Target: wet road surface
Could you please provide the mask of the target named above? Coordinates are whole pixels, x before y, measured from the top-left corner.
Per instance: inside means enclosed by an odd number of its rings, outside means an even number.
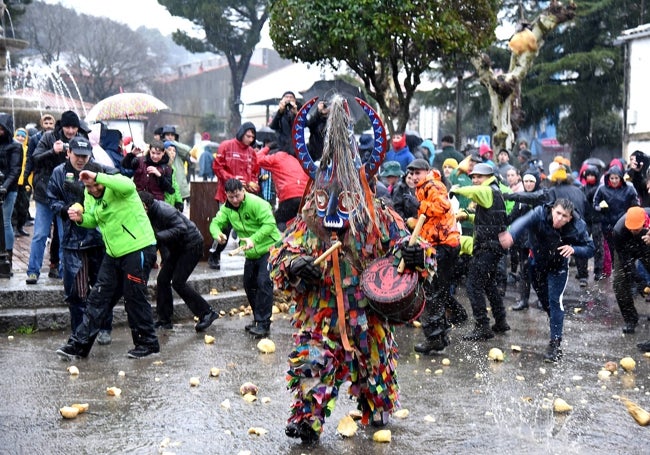
[[[3,335],[0,344],[0,453],[57,453],[296,454],[346,454],[503,453],[556,453],[569,454],[648,453],[649,429],[637,425],[617,397],[625,396],[650,410],[650,360],[637,351],[635,344],[649,338],[647,317],[649,306],[636,297],[642,321],[634,335],[621,334],[622,321],[607,281],[586,290],[569,289],[566,298],[567,311],[563,346],[564,358],[557,366],[541,361],[548,341],[548,323],[545,314],[533,307],[523,312],[507,312],[512,331],[483,343],[462,342],[461,336],[471,329],[471,322],[452,330],[452,344],[441,356],[416,356],[412,346],[423,339],[420,329],[403,326],[396,328],[400,349],[399,375],[402,407],[411,411],[407,419],[391,419],[392,442],[385,444],[372,442],[373,427],[362,428],[352,439],[336,435],[337,422],[356,405],[343,391],[317,446],[305,446],[283,435],[291,398],[285,386],[286,357],[290,349],[292,332],[287,315],[275,315],[271,337],[278,350],[273,354],[259,354],[254,340],[243,331],[249,317],[223,317],[206,332],[216,338],[214,345],[204,344],[204,334],[195,334],[191,320],[175,326],[174,330],[160,332],[161,354],[138,360],[127,359],[126,353],[132,346],[127,327],[116,328],[111,346],[94,346],[89,358],[70,363],[59,359],[54,351],[67,340],[67,332]],[[617,375],[602,381],[596,376],[606,361],[617,361],[629,355],[637,361],[636,371],[627,374],[619,367]],[[63,420],[57,409],[73,403],[89,403],[89,411],[72,420]],[[259,400],[250,404],[242,399],[238,387],[248,380],[259,386]],[[559,396],[573,406],[573,411],[563,415],[553,413],[552,400]],[[500,347],[505,353],[505,362],[495,363],[486,357],[491,347]],[[105,388],[115,386],[123,389],[120,397],[108,397]],[[247,434],[250,427],[262,427],[269,432],[260,436]],[[79,367],[80,375],[71,377],[65,369],[71,365]],[[208,377],[211,366],[222,370],[218,378]],[[199,387],[189,387],[192,376],[200,377]],[[512,352],[511,345],[520,345],[521,353]],[[450,366],[442,366],[442,358],[450,359]],[[459,299],[469,309],[465,296]],[[221,405],[228,399],[230,410]],[[513,305],[511,295],[505,303]]]

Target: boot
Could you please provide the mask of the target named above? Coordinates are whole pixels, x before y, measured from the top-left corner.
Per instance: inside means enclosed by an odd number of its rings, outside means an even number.
[[[549,343],[546,353],[544,355],[544,361],[549,363],[553,363],[559,361],[562,356],[562,351],[560,347],[561,339],[552,339]]]
[[[496,323],[491,327],[493,332],[498,333],[504,333],[510,330],[511,329],[510,327],[507,323],[505,319],[502,320],[494,322]]]
[[[269,336],[270,332],[270,322],[259,322],[256,326],[250,329],[249,332],[252,335],[257,339],[261,338],[265,338]]]
[[[253,322],[248,324],[244,327],[247,332],[250,332],[250,330],[256,327],[258,322],[254,321]]]
[[[650,352],[650,341],[645,341],[647,342],[642,342],[637,344],[637,348],[642,352]]]
[[[300,438],[303,444],[313,444],[319,440],[319,434],[311,427],[307,421],[303,421],[299,423],[290,423],[286,426],[285,430],[285,434],[289,437],[294,438]]]
[[[512,306],[511,309],[511,310],[516,311],[521,311],[529,308],[529,305],[527,300],[522,300],[524,299],[517,301],[516,305]]]
[[[469,333],[463,337],[464,340],[469,341],[484,341],[489,339],[494,338],[495,335],[488,323],[482,324],[476,323],[474,329]]]
[[[417,352],[422,353],[429,355],[436,353],[440,353],[449,345],[449,341],[447,337],[443,334],[427,338],[424,342],[419,343],[414,346],[414,350]]]

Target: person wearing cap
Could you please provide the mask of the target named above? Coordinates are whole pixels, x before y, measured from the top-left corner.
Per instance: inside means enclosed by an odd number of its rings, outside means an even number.
[[[64,299],[69,308],[72,333],[82,321],[86,306],[86,300],[90,290],[95,284],[100,265],[105,253],[104,243],[100,232],[95,229],[86,229],[71,221],[68,216],[68,209],[75,203],[84,204],[84,186],[78,175],[92,159],[92,146],[89,140],[77,135],[70,142],[66,161],[54,169],[47,188],[47,195],[50,209],[61,218],[63,227],[61,245],[62,252]],[[111,343],[112,311],[108,318],[101,323],[97,339],[99,344],[103,345]]]
[[[470,262],[467,279],[467,291],[475,321],[475,328],[462,338],[469,341],[482,341],[495,337],[495,332],[504,333],[510,329],[506,319],[506,312],[502,297],[497,286],[497,270],[499,263],[504,256],[504,252],[500,245],[498,235],[506,229],[506,211],[505,202],[493,167],[486,163],[477,163],[470,174],[472,181],[472,186],[451,188],[452,193],[467,197],[476,203],[476,212],[468,217],[474,222],[474,233],[473,256]],[[486,295],[490,303],[495,322],[491,327],[486,305]]]
[[[68,342],[56,351],[60,357],[70,360],[87,357],[98,335],[102,323],[109,315],[116,301],[123,296],[134,348],[128,351],[128,358],[141,358],[160,352],[160,347],[154,326],[152,310],[148,297],[147,284],[152,266],[156,261],[156,237],[133,181],[120,174],[107,174],[101,165],[90,161],[78,175],[85,187],[83,208],[73,205],[67,211],[69,219],[80,226],[89,229],[99,228],[103,236],[106,251],[98,272],[96,284],[89,292],[82,321],[74,330]]]
[[[446,135],[441,138],[441,150],[434,155],[432,166],[433,168],[437,169],[441,172],[443,172],[443,164],[446,159],[451,158],[455,159],[459,164],[465,157],[454,148],[454,143],[455,141],[453,135]]]
[[[385,161],[382,165],[379,175],[388,189],[389,194],[392,198],[393,189],[399,180],[405,173],[402,171],[400,163],[396,161]]]
[[[594,253],[594,246],[587,230],[586,223],[577,214],[571,201],[563,198],[558,198],[552,203],[536,207],[522,217],[515,220],[507,231],[499,234],[499,241],[504,249],[512,247],[515,241],[528,240],[532,256],[531,265],[532,285],[536,292],[543,309],[549,315],[550,331],[550,341],[543,359],[547,362],[557,362],[562,356],[561,343],[563,335],[564,307],[562,299],[568,279],[569,260],[571,256],[586,258],[592,257]]]
[[[33,170],[33,192],[36,208],[33,233],[27,270],[26,284],[33,285],[38,282],[42,265],[46,243],[50,234],[52,223],[55,222],[56,230],[53,236],[52,243],[56,242],[58,247],[50,246],[50,270],[48,276],[52,278],[59,278],[61,274],[59,259],[60,255],[60,243],[62,232],[61,219],[50,209],[47,196],[47,185],[55,167],[66,161],[68,142],[78,134],[87,138],[86,133],[80,130],[80,121],[78,115],[72,111],[64,111],[53,129],[44,133],[34,151],[33,156],[34,165]]]
[[[430,170],[427,162],[422,159],[416,159],[408,165],[408,172],[412,175],[416,190],[416,196],[419,203],[417,216],[425,215],[426,219],[419,235],[435,247],[436,252],[437,272],[434,280],[424,282],[425,308],[420,320],[425,338],[423,342],[416,344],[414,348],[417,353],[432,354],[444,350],[449,344],[448,333],[451,327],[450,323],[459,324],[468,319],[467,312],[450,293],[453,274],[460,250],[460,234],[446,186],[442,181],[441,174],[437,169]],[[415,218],[411,218],[406,223],[413,227]],[[451,316],[448,322],[446,315],[447,310]]]
[[[650,227],[650,209],[635,206],[629,208],[618,220],[613,229],[612,245],[618,256],[618,260],[615,266],[613,287],[615,296],[624,322],[623,333],[629,334],[634,333],[639,320],[639,316],[634,304],[634,292],[636,276],[635,264],[638,259],[646,269],[650,270],[650,236],[648,232]],[[644,352],[650,351],[650,342],[646,342],[642,348]]]
[[[292,127],[298,111],[303,106],[297,100],[294,91],[289,90],[284,92],[279,102],[277,110],[269,126],[269,127],[277,132],[277,142],[279,149],[296,157],[296,152],[293,145],[292,134]]]

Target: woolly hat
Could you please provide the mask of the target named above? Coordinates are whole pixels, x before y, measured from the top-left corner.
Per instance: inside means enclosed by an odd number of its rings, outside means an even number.
[[[175,144],[171,141],[164,141],[164,143],[163,144],[165,149],[166,149],[171,146],[174,146],[172,147],[176,148]]]
[[[479,155],[483,158],[486,154],[491,153],[493,154],[493,151],[488,144],[482,144],[479,149]]]
[[[203,132],[201,135],[201,139],[205,141],[209,141],[211,140],[211,136],[209,132]]]
[[[447,158],[443,163],[443,168],[447,166],[451,167],[455,170],[458,166],[458,161],[453,158]]]
[[[527,161],[531,159],[532,155],[532,154],[529,150],[525,149],[526,150],[521,150],[518,152],[520,156],[526,160]]]
[[[286,95],[290,95],[294,97],[294,98],[296,97],[294,92],[289,90],[283,93],[282,97],[283,99]]]
[[[637,230],[643,228],[645,224],[646,220],[646,212],[643,208],[638,206],[635,206],[628,209],[626,214],[625,221],[625,227],[630,230]]]
[[[60,123],[62,127],[70,126],[80,128],[80,121],[78,115],[74,112],[69,110],[62,113]]]
[[[560,165],[556,170],[552,172],[549,178],[550,182],[566,181],[568,177],[566,168],[564,166]]]

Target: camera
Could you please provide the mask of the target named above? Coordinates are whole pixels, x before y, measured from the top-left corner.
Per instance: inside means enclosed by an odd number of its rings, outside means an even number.
[[[292,103],[287,103],[286,105],[286,109],[291,110],[295,109],[297,107]]]

